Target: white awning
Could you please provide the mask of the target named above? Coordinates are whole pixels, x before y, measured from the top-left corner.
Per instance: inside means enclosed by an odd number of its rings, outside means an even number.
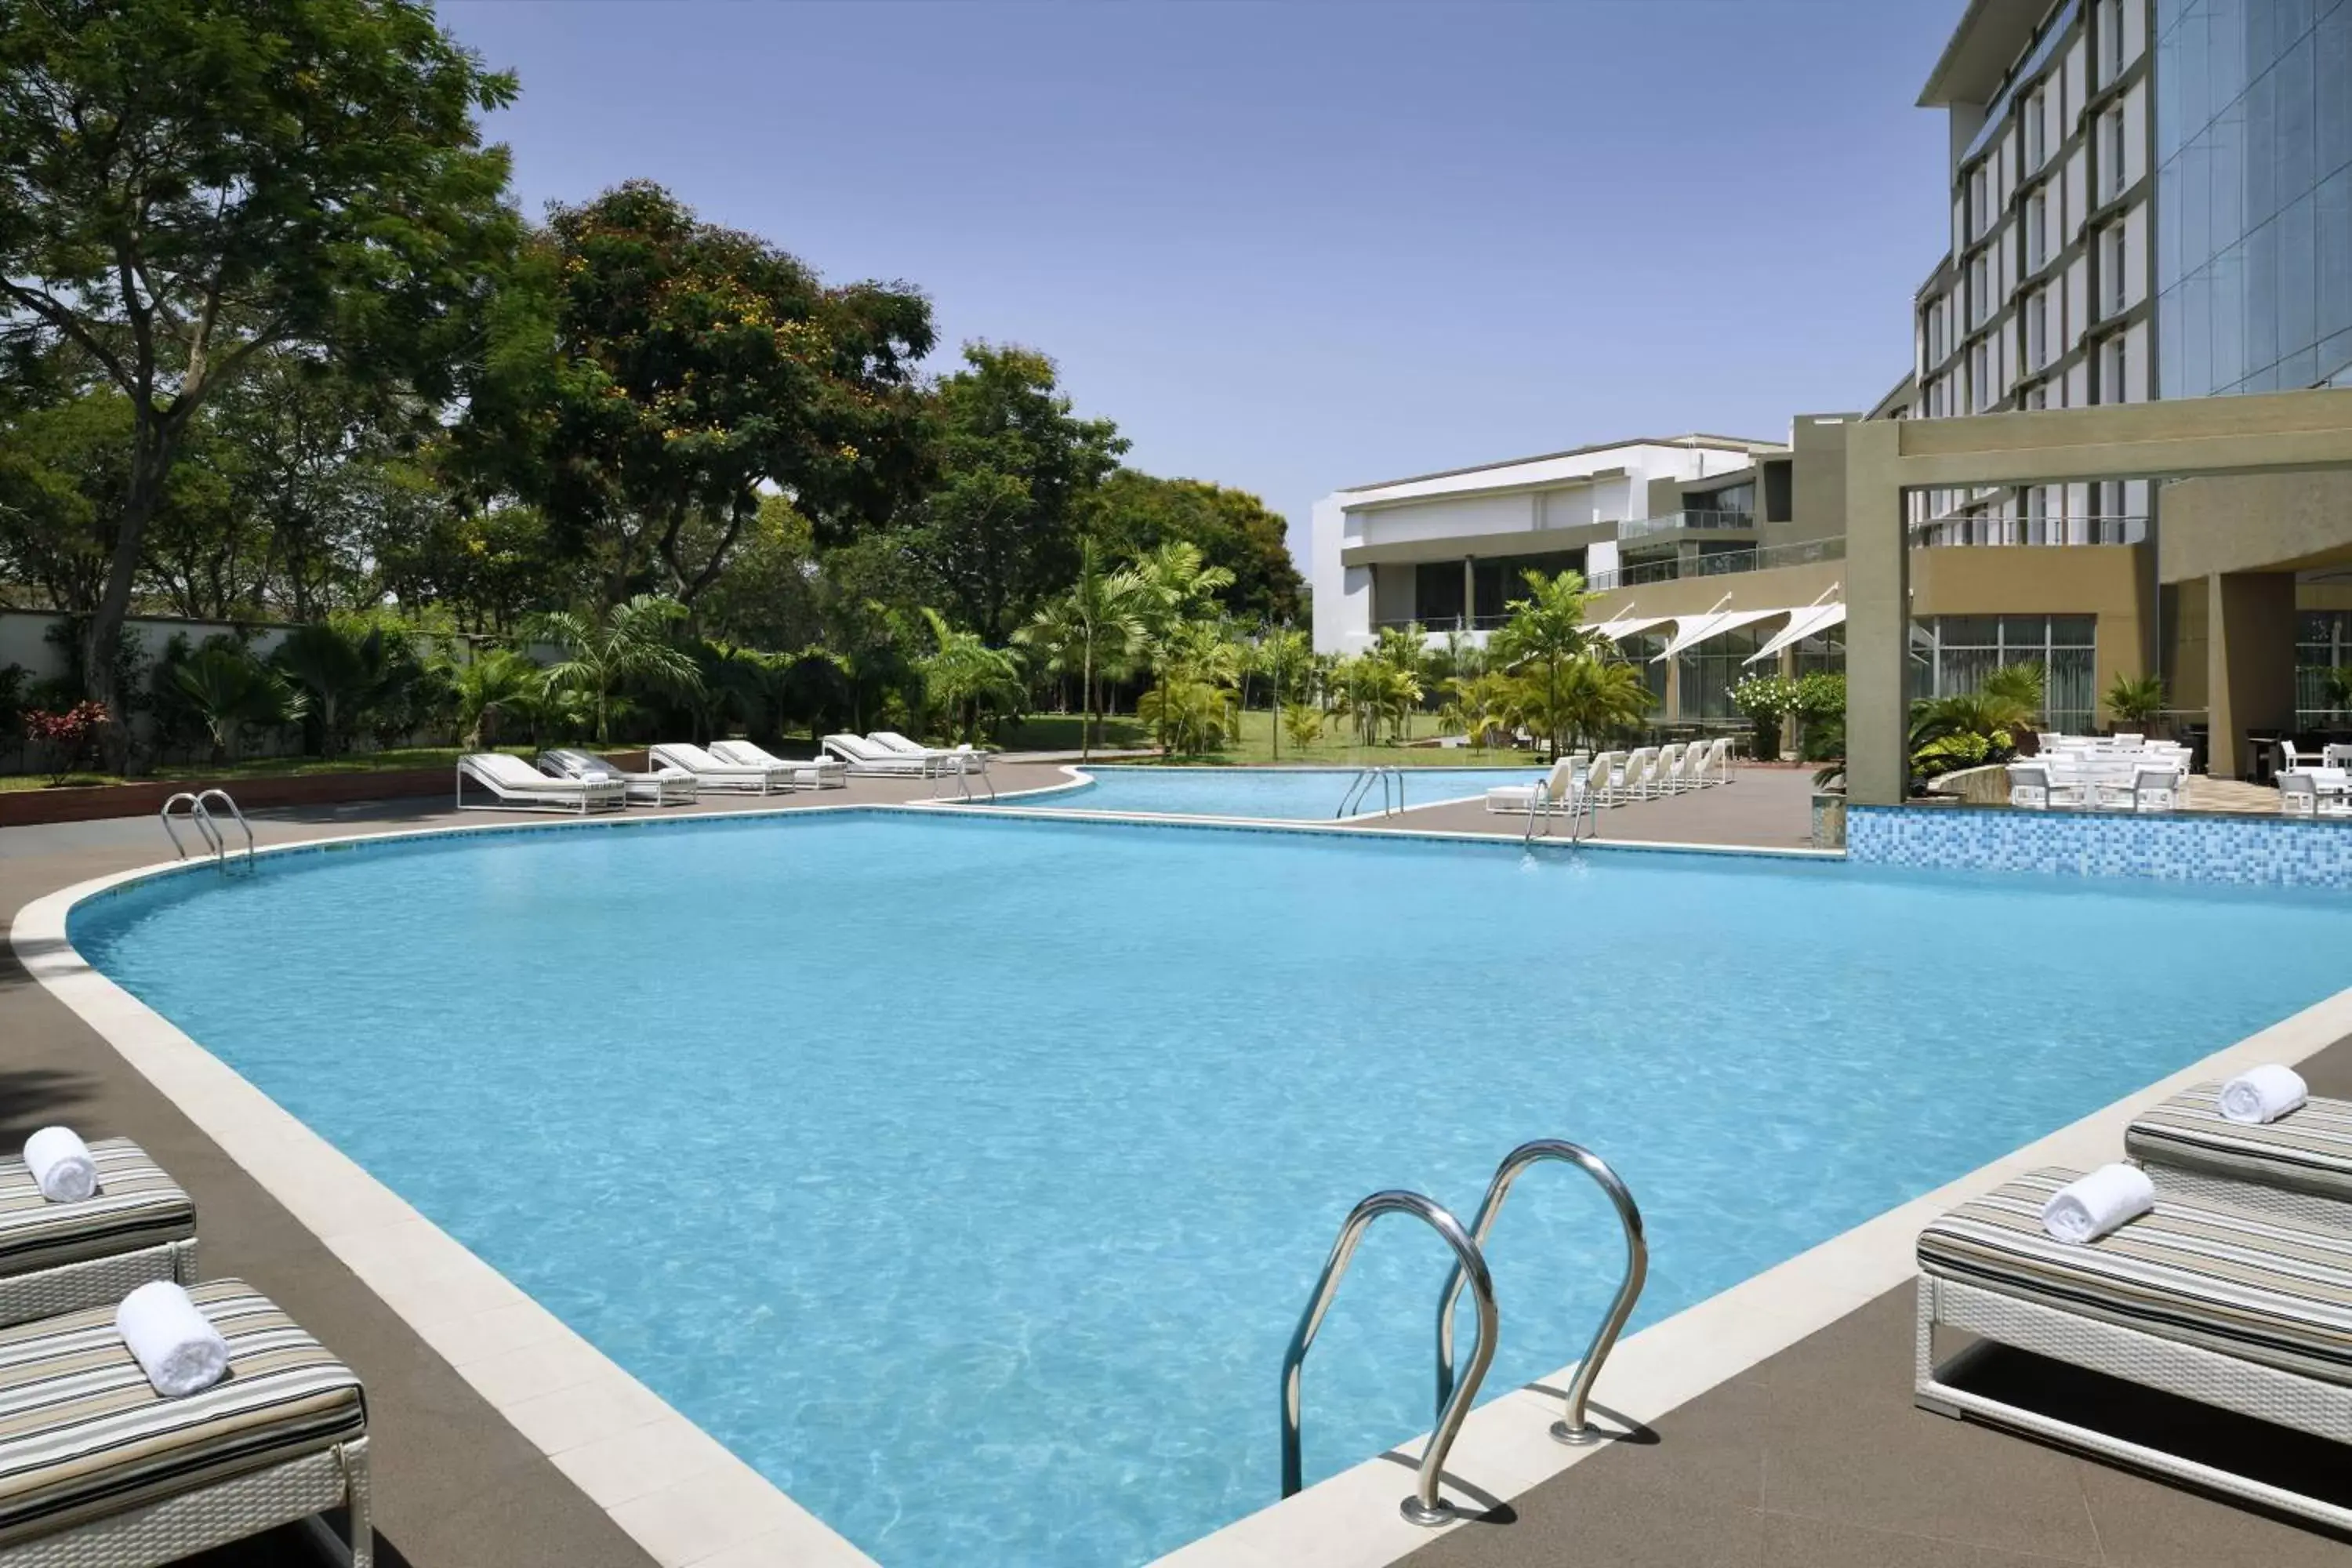
[[[1776,635],[1744,663],[1753,664],[1776,655],[1789,645],[1843,623],[1846,616],[1846,605],[1843,601],[1814,605],[1793,614],[1789,626]]]
[[[1791,615],[1797,612],[1787,606],[1748,610],[1721,610],[1679,619],[1676,632],[1665,647],[1652,662],[1660,662],[1697,643],[1748,625],[1776,616]]]
[[[1591,628],[1594,635],[1603,639],[1613,642],[1674,620],[1674,616],[1628,616],[1612,620]]]

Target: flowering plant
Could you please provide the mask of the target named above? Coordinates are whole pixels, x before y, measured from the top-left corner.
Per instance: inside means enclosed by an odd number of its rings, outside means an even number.
[[[28,739],[48,750],[50,785],[62,786],[74,773],[82,769],[91,758],[111,717],[103,704],[87,700],[61,711],[33,710],[25,713],[24,723]]]

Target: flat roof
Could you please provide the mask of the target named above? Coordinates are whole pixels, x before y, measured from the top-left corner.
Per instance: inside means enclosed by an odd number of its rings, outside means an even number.
[[[1759,449],[1780,446],[1784,443],[1696,433],[1669,437],[1636,437],[1549,452],[1343,487],[1338,493],[1348,494],[1571,458],[1633,447],[1696,447],[1751,453]]]
[[[2064,0],[1970,0],[1916,100],[1921,108],[1988,103],[1998,91],[2003,76],[2032,45],[2037,26]]]

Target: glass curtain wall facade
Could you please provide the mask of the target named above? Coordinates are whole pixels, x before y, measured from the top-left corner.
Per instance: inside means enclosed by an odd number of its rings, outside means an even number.
[[[2298,730],[2325,730],[2342,726],[2348,716],[2330,704],[2327,691],[2333,673],[2339,669],[2352,669],[2352,610],[2304,612],[2298,616],[2295,672],[2297,722]]]
[[[2158,393],[2165,398],[2274,391],[2352,382],[2352,0],[2154,0]]]
[[[1708,638],[1677,654],[1680,716],[1684,723],[1729,721],[1741,717],[1729,697],[1729,690],[1747,676],[1759,671],[1747,667],[1745,661],[1758,651],[1763,639],[1754,630],[1742,628]]]
[[[2005,666],[2035,663],[2044,668],[2046,718],[2054,728],[2070,732],[2088,731],[2095,724],[2096,703],[2095,617],[2065,616],[1928,617],[1913,622],[1911,654],[1912,695],[1916,699],[1965,695],[1977,691],[1987,675]]]

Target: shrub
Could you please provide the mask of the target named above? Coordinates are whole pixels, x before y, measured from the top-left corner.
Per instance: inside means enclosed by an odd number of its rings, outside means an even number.
[[[32,710],[23,716],[27,739],[47,751],[49,783],[53,787],[64,785],[71,775],[87,768],[94,759],[110,721],[107,708],[98,702],[84,700],[61,710]]]

